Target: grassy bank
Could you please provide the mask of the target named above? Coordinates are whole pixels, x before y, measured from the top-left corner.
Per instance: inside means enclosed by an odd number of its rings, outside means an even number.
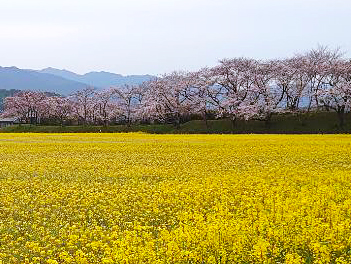
[[[7,127],[0,129],[0,132],[9,132],[16,133],[27,132],[50,133],[77,133],[86,132],[90,133],[103,132],[140,132],[161,134],[170,133],[259,133],[351,133],[351,114],[346,114],[345,124],[343,128],[339,127],[335,112],[321,112],[319,113],[312,113],[300,115],[274,115],[268,127],[263,121],[254,120],[248,121],[238,120],[233,127],[231,120],[225,119],[208,121],[208,126],[201,120],[195,120],[182,124],[179,129],[170,124],[146,125],[133,125],[129,127],[125,125],[103,126],[54,126],[32,125],[16,125]]]

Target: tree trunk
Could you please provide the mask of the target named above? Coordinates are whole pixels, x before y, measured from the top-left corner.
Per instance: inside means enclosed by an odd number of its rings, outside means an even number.
[[[269,113],[266,117],[264,121],[265,121],[265,126],[266,128],[270,128],[271,126],[271,121],[272,113]]]
[[[127,123],[127,124],[128,129],[131,125],[131,121],[130,114],[131,116],[131,111],[128,105],[127,116],[127,121],[126,119]]]
[[[343,128],[344,127],[345,111],[345,106],[340,106],[342,107],[338,107],[337,116],[338,114],[339,124],[340,128]]]
[[[177,129],[180,129],[180,114],[178,113],[176,113],[175,122],[175,124],[174,124]]]
[[[236,117],[234,114],[231,118],[232,129],[234,130],[236,126]]]
[[[312,101],[313,99],[310,95],[309,100],[309,102],[307,110],[308,114],[310,112],[312,105]]]
[[[103,126],[106,127],[107,127],[108,123],[108,119],[106,111],[104,110],[103,114],[104,112],[103,117],[104,115],[103,122]]]
[[[207,113],[206,109],[204,109],[203,114],[203,119],[205,123],[206,129],[208,129],[209,128],[208,123],[207,117]]]

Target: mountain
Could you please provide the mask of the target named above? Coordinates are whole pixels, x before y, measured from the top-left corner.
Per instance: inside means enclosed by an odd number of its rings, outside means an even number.
[[[40,70],[36,71],[40,73],[45,73],[50,74],[61,77],[66,79],[71,80],[78,82],[80,82],[80,77],[81,75],[75,73],[70,71],[65,70],[61,70],[50,67]]]
[[[5,89],[9,90],[13,89],[20,90],[36,90],[43,91],[52,92],[64,95],[67,95],[75,91],[80,90],[86,87],[86,84],[84,83],[66,79],[56,75],[46,73],[42,73],[32,70],[28,70],[20,69],[16,67],[0,67],[0,89]]]
[[[147,75],[135,75],[123,76],[119,74],[104,72],[91,72],[81,75],[65,70],[60,70],[53,68],[47,68],[39,71],[28,69],[20,69],[16,67],[0,67],[0,89],[15,90],[36,90],[61,94],[62,95],[68,95],[76,91],[81,90],[88,86],[93,86],[97,88],[103,88],[113,86],[118,86],[126,84],[140,84],[153,78],[155,76]]]
[[[37,72],[49,74],[61,77],[70,80],[86,84],[87,85],[102,88],[113,86],[118,86],[126,84],[135,85],[155,78],[155,76],[149,75],[129,75],[125,76],[118,74],[102,71],[98,72],[94,71],[82,75],[69,71],[65,70],[61,70],[49,67],[49,68],[44,69]]]

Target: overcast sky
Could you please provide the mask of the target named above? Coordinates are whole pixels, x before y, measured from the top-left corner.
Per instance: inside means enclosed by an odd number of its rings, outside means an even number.
[[[124,74],[159,74],[176,70],[194,70],[202,67],[215,65],[219,59],[243,56],[258,58],[275,58],[284,57],[322,45],[327,45],[332,48],[341,47],[351,58],[351,1],[347,0],[130,0],[0,0],[0,66],[16,66],[20,68],[42,69],[49,66],[61,69],[66,69],[81,73],[92,71],[107,71]]]

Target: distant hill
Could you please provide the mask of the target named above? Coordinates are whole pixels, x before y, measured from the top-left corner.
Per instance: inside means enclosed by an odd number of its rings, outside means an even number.
[[[86,84],[87,85],[102,88],[113,86],[117,86],[127,84],[140,84],[145,81],[151,80],[156,76],[148,75],[129,75],[125,76],[118,74],[103,71],[97,72],[95,71],[87,73],[83,75],[77,74],[73,72],[65,70],[61,70],[49,67],[49,68],[44,69],[37,72],[55,75],[66,79]]]
[[[20,69],[16,67],[0,67],[0,89],[12,90],[35,90],[55,93],[63,95],[68,95],[76,91],[83,89],[88,86],[93,86],[97,88],[103,88],[113,86],[118,86],[126,84],[140,84],[153,78],[155,76],[147,75],[134,75],[124,76],[117,74],[106,72],[91,72],[81,75],[65,70],[60,70],[53,68],[47,68],[39,71],[28,69]]]
[[[56,75],[46,73],[42,73],[32,70],[27,70],[21,69],[14,67],[0,67],[0,89],[5,89],[9,90],[13,89],[20,90],[35,90],[51,92],[58,93],[58,94],[67,95],[75,91],[80,90],[86,87],[86,84],[71,80],[66,79]]]

